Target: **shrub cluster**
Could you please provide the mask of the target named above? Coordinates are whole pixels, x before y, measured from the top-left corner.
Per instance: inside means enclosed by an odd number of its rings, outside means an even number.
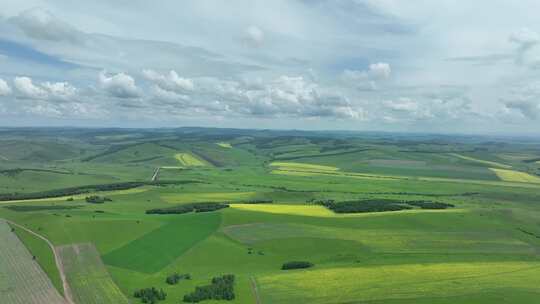
[[[183,279],[189,280],[191,279],[191,275],[189,274],[182,274],[174,273],[166,278],[166,283],[170,285],[173,285],[178,284],[179,281]]]
[[[210,212],[229,207],[229,205],[224,203],[207,202],[205,203],[192,203],[184,204],[166,208],[151,209],[146,211],[146,214],[180,214],[192,212]]]
[[[284,270],[301,269],[313,267],[314,265],[313,263],[305,261],[290,261],[292,262],[287,262],[282,265],[281,269]]]
[[[412,209],[414,207],[419,207],[422,209],[444,209],[454,207],[454,205],[446,203],[419,200],[415,201],[396,200],[388,199],[370,199],[366,200],[361,200],[338,202],[331,200],[316,201],[316,203],[324,206],[330,209],[336,213],[353,213],[376,212],[395,211]]]
[[[152,287],[150,288],[146,288],[134,291],[134,297],[137,298],[141,299],[141,303],[146,303],[153,304],[159,301],[165,300],[167,295],[162,289],[158,290],[156,288]]]
[[[183,301],[190,303],[197,303],[204,300],[232,300],[235,298],[234,289],[234,284],[235,278],[233,274],[229,274],[218,277],[214,277],[212,280],[210,285],[200,286],[196,287],[194,292],[191,293],[184,296]]]
[[[85,198],[85,201],[88,203],[97,204],[101,204],[103,203],[113,201],[110,198],[101,196],[93,195],[94,196],[89,196]]]

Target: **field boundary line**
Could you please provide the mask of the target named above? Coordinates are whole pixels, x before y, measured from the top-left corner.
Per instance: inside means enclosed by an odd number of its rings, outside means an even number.
[[[250,278],[250,281],[251,289],[254,295],[255,299],[255,303],[258,304],[262,304],[262,303],[258,289],[256,280],[255,279],[252,275]]]
[[[70,289],[66,277],[59,255],[54,245],[45,237],[21,225],[9,220],[5,219],[8,223],[22,229],[46,242],[53,252],[55,260],[56,267],[58,268],[64,291],[64,299],[70,304],[74,304]]]

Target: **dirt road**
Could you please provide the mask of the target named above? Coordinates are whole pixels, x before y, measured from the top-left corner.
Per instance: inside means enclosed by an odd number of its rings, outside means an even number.
[[[64,292],[64,298],[68,304],[74,304],[74,302],[71,293],[61,261],[58,253],[52,242],[43,236],[23,226],[11,221],[5,220],[10,224],[17,227],[22,229],[43,240],[47,243],[53,252],[55,258],[55,262],[58,269],[62,281]]]

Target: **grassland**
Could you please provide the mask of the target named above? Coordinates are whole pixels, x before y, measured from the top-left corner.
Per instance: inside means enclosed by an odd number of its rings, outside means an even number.
[[[64,300],[52,284],[50,280],[23,244],[11,230],[10,226],[4,220],[0,220],[0,254],[0,296],[2,303],[25,304],[64,304]]]
[[[540,208],[536,202],[540,199],[539,167],[535,162],[540,146],[537,142],[496,138],[418,135],[333,133],[289,131],[215,130],[181,128],[172,130],[121,130],[19,131],[0,131],[0,151],[9,161],[0,160],[0,194],[24,194],[89,185],[129,182],[148,183],[158,167],[161,184],[151,183],[134,189],[94,193],[113,199],[102,204],[88,204],[84,198],[92,193],[61,197],[1,202],[0,217],[22,225],[46,237],[61,251],[72,293],[80,303],[138,303],[132,296],[134,290],[149,287],[161,288],[169,295],[163,304],[180,303],[183,296],[217,276],[230,273],[236,276],[234,303],[255,303],[255,288],[262,303],[374,303],[378,304],[415,303],[534,303],[540,295]],[[372,200],[440,201],[456,207],[444,210],[412,210],[355,214],[336,214],[318,203],[331,201]],[[10,264],[0,262],[1,267],[22,267],[46,274],[58,289],[59,281],[51,253],[42,242],[17,229],[16,234],[28,249],[26,258]],[[147,210],[206,202],[229,203],[231,207],[211,212],[159,215],[146,214]],[[25,294],[39,294],[41,289],[56,291],[51,283],[29,285],[35,278],[0,277],[0,292],[12,291],[5,283],[23,285]],[[289,261],[307,261],[315,264],[311,269],[282,271],[280,266]],[[193,279],[167,285],[164,278],[176,272],[190,274]],[[6,206],[28,206],[21,209]],[[38,258],[33,262],[29,252]]]
[[[58,251],[61,258],[61,262],[70,286],[70,291],[75,303],[81,304],[122,303],[129,303],[125,296],[112,280],[101,260],[100,255],[93,245],[89,243],[83,244],[76,244],[58,247]]]

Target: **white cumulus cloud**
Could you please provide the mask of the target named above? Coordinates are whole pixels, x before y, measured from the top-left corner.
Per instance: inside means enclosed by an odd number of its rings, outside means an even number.
[[[15,87],[23,96],[28,98],[39,99],[46,98],[47,96],[47,92],[42,88],[38,86],[34,85],[34,84],[31,78],[27,77],[15,77],[13,82]]]
[[[5,96],[11,94],[12,90],[11,89],[5,80],[1,79],[0,80],[0,96]]]
[[[31,78],[22,76],[24,77],[15,77],[13,82],[15,87],[21,95],[22,97],[30,99],[35,99],[57,101],[72,101],[76,96],[78,92],[77,88],[66,82],[52,82],[34,83]]]
[[[120,98],[132,98],[140,96],[140,90],[136,85],[135,81],[133,77],[127,74],[123,73],[114,74],[109,76],[106,71],[102,71],[99,75],[98,79],[100,87],[112,96]]]
[[[175,104],[181,106],[185,109],[189,108],[216,114],[226,114],[239,116],[282,117],[323,117],[331,119],[360,119],[364,117],[363,109],[352,105],[348,98],[336,90],[324,87],[301,76],[294,76],[285,75],[266,81],[256,79],[256,85],[245,79],[241,81],[225,80],[211,77],[197,79],[198,83],[197,89],[190,93],[192,98],[188,99],[183,95],[167,93],[155,89],[155,101],[165,104]]]
[[[194,84],[192,80],[188,78],[183,78],[178,75],[176,71],[172,70],[165,74],[161,74],[153,70],[143,70],[143,75],[146,79],[151,81],[160,87],[165,90],[172,91],[179,93],[194,90]]]
[[[66,100],[75,96],[77,96],[76,95],[78,91],[75,87],[70,84],[66,82],[57,82],[53,83],[49,82],[45,82],[40,85],[48,92],[48,95],[57,98]]]
[[[526,118],[532,120],[537,120],[540,116],[540,82],[534,82],[519,87],[513,88],[511,90],[507,95],[502,97],[501,100],[504,105],[508,110],[512,110],[516,111]]]

